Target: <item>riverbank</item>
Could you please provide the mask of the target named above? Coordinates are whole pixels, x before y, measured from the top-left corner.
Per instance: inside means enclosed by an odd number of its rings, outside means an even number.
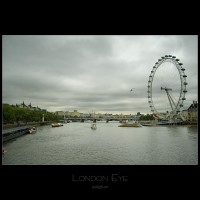
[[[141,125],[146,126],[198,126],[198,123],[196,122],[186,122],[173,124],[171,123],[172,124],[168,123],[164,123],[152,121],[139,121]]]
[[[4,130],[14,128],[26,126],[35,126],[36,127],[44,125],[51,125],[49,124],[53,123],[53,121],[49,121],[47,122],[34,122],[20,123],[16,124],[18,123],[12,124],[3,124],[2,130],[3,129]]]

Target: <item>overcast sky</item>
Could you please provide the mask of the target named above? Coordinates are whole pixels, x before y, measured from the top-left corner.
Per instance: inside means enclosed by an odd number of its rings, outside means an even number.
[[[148,102],[147,93],[147,88],[150,72],[155,64],[161,56],[170,55],[176,56],[183,64],[188,83],[186,97],[184,104],[186,110],[193,100],[198,100],[197,82],[198,78],[198,61],[197,57],[198,43],[198,36],[194,35],[190,36],[186,35],[113,35],[90,35],[86,36],[78,35],[62,35],[58,36],[50,35],[45,36],[25,35],[9,36],[4,35],[2,39],[3,42],[2,47],[3,68],[2,73],[3,78],[2,95],[3,103],[16,104],[24,102],[51,111],[70,111],[77,110],[82,113],[95,112],[119,114],[134,114],[138,112],[145,113],[151,113]],[[153,86],[153,93],[155,107],[159,110],[169,110],[170,108],[168,100],[165,91],[161,91],[159,87],[171,87],[173,91],[173,96],[175,100],[179,98],[180,84],[180,80],[178,72],[175,66],[169,63],[165,63],[157,69],[154,79]],[[132,93],[130,88],[134,88]]]

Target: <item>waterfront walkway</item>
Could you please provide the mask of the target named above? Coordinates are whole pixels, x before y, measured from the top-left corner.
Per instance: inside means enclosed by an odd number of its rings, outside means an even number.
[[[2,130],[2,138],[3,142],[5,142],[18,137],[23,135],[29,133],[29,129],[30,130],[32,126],[24,126],[22,127],[12,128],[10,129]]]

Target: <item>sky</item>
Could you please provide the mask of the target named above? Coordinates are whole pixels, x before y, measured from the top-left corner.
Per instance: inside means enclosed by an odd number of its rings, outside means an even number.
[[[198,101],[198,74],[198,61],[197,57],[198,47],[198,35],[2,35],[2,97],[3,103],[14,104],[19,104],[23,102],[28,105],[37,106],[50,112],[61,111],[72,111],[77,110],[81,113],[90,113],[135,114],[138,112],[146,114],[151,112],[148,102],[147,93],[147,87],[150,73],[158,59],[166,55],[172,55],[177,57],[183,64],[187,78],[187,91],[183,109],[187,109],[191,104],[193,100]],[[180,94],[180,77],[177,69],[175,65],[165,62],[157,70],[154,77],[152,93],[155,108],[159,111],[165,111],[171,109],[165,91],[160,90],[160,86],[172,88],[172,97],[177,100]],[[131,88],[135,89],[130,92]]]

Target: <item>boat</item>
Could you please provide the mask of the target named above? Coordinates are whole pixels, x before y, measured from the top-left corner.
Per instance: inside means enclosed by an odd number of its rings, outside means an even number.
[[[127,122],[123,123],[117,127],[142,127],[142,125],[137,121],[129,121],[131,122]]]
[[[33,134],[31,133],[36,133],[37,129],[34,127],[32,127],[29,131],[29,133]]]
[[[57,123],[52,123],[52,127],[59,127],[59,124]]]
[[[96,130],[97,128],[96,123],[92,123],[91,128],[91,129]],[[93,113],[93,122],[96,122],[95,117],[95,113]]]
[[[96,130],[97,128],[96,124],[94,122],[91,126],[91,129]]]
[[[64,125],[61,123],[52,123],[52,127],[59,127]]]
[[[59,123],[58,122],[59,126],[63,126],[63,123]]]

